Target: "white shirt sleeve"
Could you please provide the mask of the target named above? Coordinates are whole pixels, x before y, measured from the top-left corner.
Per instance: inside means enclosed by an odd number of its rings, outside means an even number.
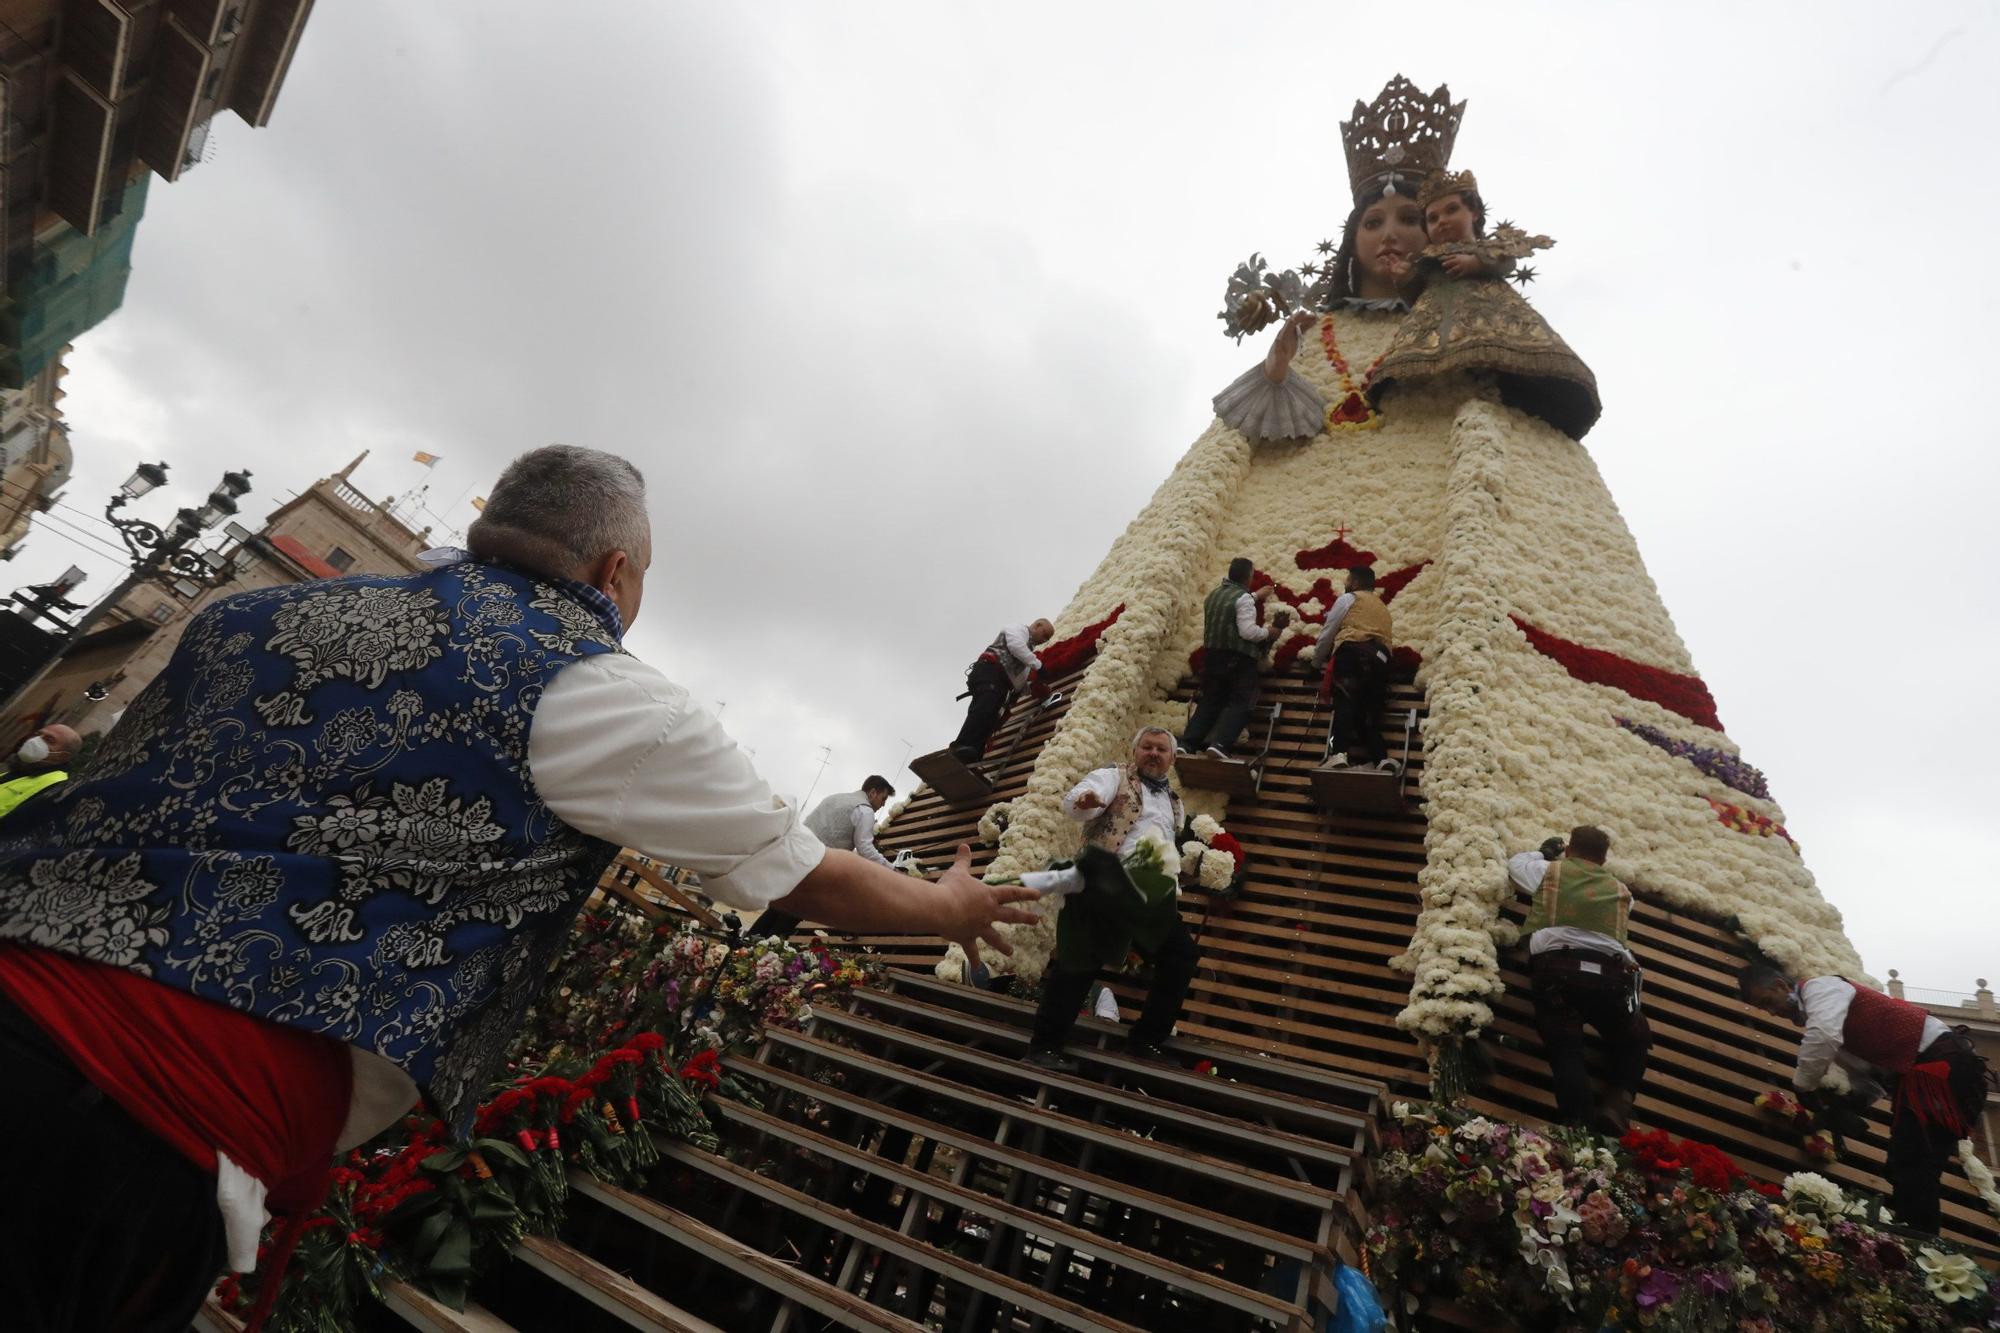
[[[1247,593],[1239,596],[1235,605],[1236,628],[1240,636],[1251,642],[1262,642],[1270,637],[1270,629],[1257,623],[1257,605],[1254,597]]]
[[[1010,655],[1020,664],[1031,669],[1040,669],[1041,662],[1034,652],[1028,636],[1028,628],[1024,625],[1012,625],[1005,628],[1003,632],[1004,643]]]
[[[1547,873],[1548,861],[1537,851],[1525,851],[1512,856],[1507,863],[1509,876],[1513,883],[1524,893],[1531,895],[1538,891]]]
[[[1838,977],[1824,976],[1809,979],[1800,986],[1799,993],[1805,1009],[1805,1033],[1801,1041],[1794,1085],[1799,1091],[1816,1090],[1824,1078],[1826,1069],[1840,1050],[1845,1020],[1854,996],[1854,985]]]
[[[1333,604],[1329,610],[1315,645],[1314,662],[1316,668],[1324,668],[1326,660],[1332,652],[1335,638],[1344,619],[1354,602],[1354,594],[1344,592]]]
[[[1080,823],[1097,817],[1115,796],[1118,788],[1118,772],[1115,765],[1092,771],[1078,782],[1064,798],[1062,808],[1069,817]],[[1087,791],[1096,793],[1102,803],[1090,809],[1078,809],[1075,804],[1078,798]]]
[[[798,806],[773,792],[717,721],[658,671],[626,654],[605,654],[566,666],[545,690],[529,730],[529,770],[537,792],[552,812],[575,829],[699,873],[705,893],[738,908],[759,909],[789,894],[820,862],[827,848],[803,825]]]
[[[865,803],[855,807],[851,813],[853,836],[853,851],[865,858],[884,865],[890,864],[889,859],[874,846],[874,836],[876,829],[875,810]]]

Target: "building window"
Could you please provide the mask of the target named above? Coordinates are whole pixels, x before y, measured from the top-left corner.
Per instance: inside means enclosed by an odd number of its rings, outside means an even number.
[[[326,562],[338,571],[347,572],[354,563],[355,557],[342,548],[335,546],[329,552],[326,557]]]
[[[174,609],[169,603],[160,603],[155,605],[149,613],[149,618],[155,622],[161,624],[169,623],[174,617]]]

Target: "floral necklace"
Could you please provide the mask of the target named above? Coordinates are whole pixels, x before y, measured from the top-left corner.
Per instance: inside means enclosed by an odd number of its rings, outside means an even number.
[[[1326,315],[1320,321],[1321,341],[1329,362],[1340,376],[1342,397],[1327,410],[1325,426],[1328,431],[1378,429],[1382,423],[1382,417],[1370,406],[1365,395],[1387,353],[1387,349],[1368,366],[1357,386],[1352,376],[1349,363],[1338,347],[1332,315]]]

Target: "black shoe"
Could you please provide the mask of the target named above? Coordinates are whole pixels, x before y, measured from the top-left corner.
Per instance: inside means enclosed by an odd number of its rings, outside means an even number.
[[[1136,1039],[1131,1039],[1125,1045],[1124,1054],[1130,1059],[1159,1063],[1178,1063],[1177,1059],[1164,1047],[1151,1041]]]
[[[969,746],[957,746],[950,749],[950,755],[964,764],[969,765],[981,758],[981,752]]]
[[[1064,1074],[1075,1074],[1079,1067],[1077,1061],[1060,1050],[1046,1049],[1031,1049],[1024,1058],[1024,1063],[1036,1068]]]

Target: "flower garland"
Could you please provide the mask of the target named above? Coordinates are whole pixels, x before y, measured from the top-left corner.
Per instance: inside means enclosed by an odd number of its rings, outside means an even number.
[[[1974,1144],[1970,1139],[1960,1140],[1957,1149],[1957,1158],[1966,1178],[1997,1221],[2000,1221],[2000,1187],[1996,1187],[1995,1174],[1978,1155]]]
[[[1705,797],[1721,824],[1738,832],[1763,837],[1779,837],[1797,850],[1797,844],[1782,824],[1740,806]]]
[[[1604,650],[1586,647],[1542,630],[1518,616],[1509,617],[1537,651],[1559,663],[1574,678],[1618,689],[1636,698],[1654,702],[1702,726],[1718,731],[1722,730],[1712,695],[1700,678],[1644,664]]]
[[[691,926],[656,928],[639,917],[584,915],[573,929],[570,949],[539,1000],[512,1056],[513,1079],[478,1107],[471,1141],[452,1144],[441,1121],[427,1114],[412,1115],[336,1167],[328,1197],[306,1227],[267,1326],[274,1333],[332,1333],[356,1327],[354,1313],[389,1277],[412,1280],[461,1310],[474,1275],[503,1258],[524,1234],[553,1234],[563,1220],[571,1169],[625,1184],[637,1182],[658,1159],[655,1134],[713,1149],[718,1140],[698,1101],[724,1084],[719,1055],[752,1040],[767,1024],[793,1025],[805,1018],[812,997],[851,986],[864,977],[854,962],[768,940],[736,945],[699,936]],[[258,1280],[230,1277],[217,1288],[226,1309],[245,1309],[257,1295]]]
[[[1759,769],[1743,761],[1739,755],[1718,748],[1699,745],[1672,737],[1660,729],[1622,717],[1615,717],[1616,724],[1658,748],[1688,761],[1705,774],[1746,795],[1759,799],[1771,799],[1766,777]]]
[[[1387,354],[1386,347],[1367,368],[1358,384],[1353,379],[1348,361],[1338,346],[1332,315],[1320,319],[1321,340],[1327,360],[1339,377],[1341,394],[1331,402],[1326,415],[1325,430],[1332,431],[1370,430],[1381,428],[1382,418],[1369,403],[1365,395]]]
[[[1823,1176],[1797,1172],[1778,1186],[1750,1180],[1724,1152],[1661,1132],[1627,1135],[1617,1146],[1578,1130],[1541,1132],[1433,1106],[1397,1103],[1376,1166],[1375,1220],[1363,1242],[1372,1277],[1390,1301],[1416,1311],[1427,1297],[1451,1299],[1496,1325],[1624,1330],[1910,1330],[1981,1327],[2000,1314],[2000,1282],[1943,1245],[1883,1227],[1888,1216],[1875,1201],[1849,1196]]]

